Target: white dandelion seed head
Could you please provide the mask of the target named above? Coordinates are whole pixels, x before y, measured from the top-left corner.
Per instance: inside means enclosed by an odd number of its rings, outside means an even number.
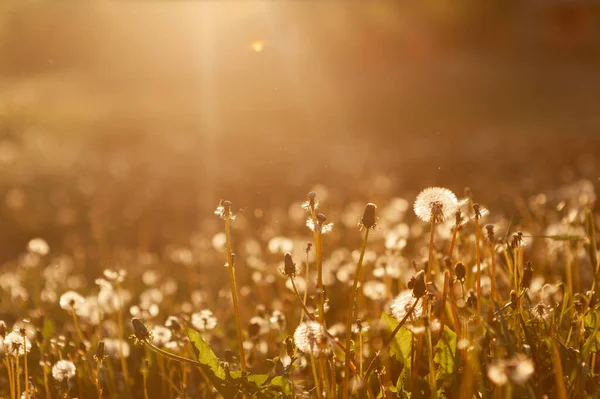
[[[76,372],[76,368],[73,362],[66,360],[59,360],[52,368],[52,375],[55,380],[61,382],[70,379],[74,377]]]
[[[44,256],[48,254],[50,250],[50,248],[48,244],[44,239],[40,238],[34,238],[28,242],[27,249],[32,253],[40,256]]]
[[[128,342],[119,339],[111,338],[104,338],[105,347],[105,351],[106,355],[112,358],[118,359],[121,355],[121,350],[124,358],[128,358],[130,354],[130,347]]]
[[[75,310],[76,311],[85,301],[84,297],[74,291],[68,291],[63,293],[60,298],[59,303],[62,309],[69,311]]]
[[[456,195],[448,189],[439,187],[430,187],[423,190],[417,197],[414,203],[414,211],[417,216],[418,217],[425,222],[430,222],[433,215],[435,223],[440,223],[454,214],[459,205]]]
[[[205,309],[191,315],[191,323],[197,330],[202,331],[207,331],[211,330],[215,328],[217,324],[217,319],[210,310]]]
[[[379,301],[385,299],[387,295],[387,287],[383,282],[375,280],[370,280],[365,283],[362,288],[365,296],[374,301]]]
[[[393,317],[400,321],[404,318],[411,308],[415,300],[416,300],[413,296],[411,290],[404,290],[393,300],[390,309]],[[417,317],[413,311],[407,320],[409,323],[417,321]]]
[[[105,269],[103,272],[104,276],[110,281],[114,281],[120,283],[124,281],[126,276],[127,276],[127,271],[123,269]]]
[[[171,340],[172,336],[172,332],[169,328],[162,326],[156,326],[151,329],[152,337],[152,341],[155,346],[161,347]]]
[[[32,347],[31,342],[27,336],[23,336],[20,332],[14,331],[6,335],[4,339],[4,348],[7,355],[14,356],[23,356],[26,352],[29,353]]]
[[[325,330],[322,325],[316,322],[309,321],[303,323],[298,326],[293,336],[296,346],[300,351],[317,357],[331,353],[331,344]]]

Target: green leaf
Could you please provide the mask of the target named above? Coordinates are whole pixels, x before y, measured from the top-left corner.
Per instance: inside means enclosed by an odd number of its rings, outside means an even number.
[[[238,388],[231,382],[226,379],[226,374],[217,357],[208,344],[201,336],[200,333],[192,329],[188,328],[187,331],[188,336],[196,352],[198,360],[202,365],[201,368],[218,392],[225,398],[232,397],[238,392]]]
[[[451,330],[448,326],[444,326],[444,330],[441,337],[434,350],[435,355],[434,358],[434,362],[439,366],[436,375],[437,379],[452,375],[456,370],[456,354],[457,338],[456,333]]]
[[[196,330],[188,328],[187,331],[188,336],[196,352],[197,357],[203,371],[216,389],[223,397],[227,398],[234,397],[238,391],[242,391],[251,396],[261,391],[261,397],[269,397],[266,392],[262,391],[263,386],[266,388],[277,385],[272,382],[278,377],[273,378],[269,384],[264,385],[269,379],[269,375],[265,374],[250,374],[245,378],[242,377],[242,373],[239,371],[231,372],[228,376],[217,357],[208,344]]]
[[[411,363],[410,360],[412,344],[412,334],[404,325],[395,336],[390,345],[390,354],[405,365],[405,367],[409,368]],[[398,326],[399,322],[394,318],[386,313],[382,313],[381,319],[389,329],[390,333]]]

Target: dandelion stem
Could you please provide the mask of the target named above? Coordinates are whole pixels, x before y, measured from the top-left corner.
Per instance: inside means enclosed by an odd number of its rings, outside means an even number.
[[[366,228],[360,255],[358,261],[352,289],[349,301],[349,306],[346,324],[346,340],[345,344],[346,348],[350,348],[351,344],[352,330],[352,326],[355,316],[355,304],[357,295],[358,285],[360,278],[360,274],[366,249],[370,229]],[[348,392],[350,368],[349,356],[346,354],[343,384],[343,398],[348,399]]]
[[[16,367],[15,376],[17,383],[17,388],[16,395],[17,397],[20,396],[21,392],[20,378],[19,359],[19,354],[17,349],[15,359],[16,357]],[[26,350],[26,348],[23,349]]]
[[[4,357],[4,363],[6,367],[8,376],[11,399],[14,399],[15,395],[14,394],[14,382],[12,372],[12,361],[8,358],[10,357]]]
[[[489,247],[491,262],[491,271],[490,275],[491,285],[491,295],[493,299],[497,301],[499,300],[497,291],[496,282],[496,260],[495,245],[492,239],[489,242]]]
[[[409,310],[402,319],[396,327],[391,334],[384,342],[381,349],[377,352],[371,361],[367,369],[363,378],[366,384],[368,384],[368,380],[370,373],[374,370],[375,364],[381,353],[385,349],[390,345],[394,338],[406,321],[412,314],[416,307],[418,303],[420,298],[417,298]]]
[[[118,303],[117,320],[118,329],[119,335],[119,353],[121,361],[121,365],[126,388],[129,395],[131,392],[127,363],[126,359],[124,355],[124,338],[123,315],[123,305],[121,291],[121,287],[119,282],[117,279],[116,283]]]
[[[482,299],[481,290],[481,259],[480,248],[481,234],[479,221],[479,217],[477,215],[474,220],[475,224],[475,236],[476,240],[475,244],[476,268],[476,282],[477,304],[477,310],[480,314],[481,310],[481,303]]]
[[[28,378],[29,380],[28,372],[27,351],[27,339],[25,334],[23,332],[23,338],[24,358],[24,370],[25,374],[24,377],[25,399],[29,399],[29,389]]]
[[[306,281],[303,300],[303,304],[306,304],[307,300],[308,293],[309,279],[309,268],[310,270],[309,263],[309,252],[307,249],[306,254],[306,262],[305,281]],[[300,323],[300,325],[303,321],[305,312],[301,312]]]
[[[231,230],[230,226],[231,222],[231,215],[227,215],[225,218],[225,223],[226,243],[228,267],[231,290],[235,316],[237,337],[240,354],[240,365],[242,373],[246,373],[247,368],[243,345],[242,327],[240,317],[239,304],[234,267],[231,239]]]
[[[315,386],[316,392],[317,390],[317,395],[318,399],[322,399],[322,394],[319,381],[319,376],[317,372],[314,355],[311,354],[311,364],[313,375]]]
[[[435,372],[435,366],[433,356],[433,349],[431,333],[431,329],[428,324],[426,330],[427,334],[428,357],[429,365],[429,380],[431,395],[431,399],[437,399],[436,377]]]
[[[185,363],[196,366],[201,367],[202,365],[201,363],[195,360],[183,357],[163,350],[157,347],[148,340],[141,340],[140,342],[151,350],[168,358],[182,363]]]

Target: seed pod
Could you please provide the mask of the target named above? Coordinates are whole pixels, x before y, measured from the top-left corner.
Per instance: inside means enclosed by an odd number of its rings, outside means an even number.
[[[316,216],[316,217],[318,221],[318,222],[322,224],[323,223],[327,220],[327,218],[324,214],[320,213],[319,212]]]
[[[456,264],[455,269],[455,273],[457,280],[464,280],[466,276],[466,267],[460,262]]]
[[[138,318],[133,318],[131,321],[133,328],[135,337],[140,341],[149,339],[150,337],[150,333],[149,331],[142,321]]]
[[[419,271],[413,278],[413,296],[416,298],[420,298],[424,296],[426,294],[427,290],[425,280],[425,275],[424,271]]]
[[[361,221],[361,225],[368,229],[370,228],[374,228],[376,226],[377,220],[376,216],[375,215],[376,205],[372,203],[368,203],[365,208]]]
[[[104,341],[99,341],[96,351],[95,356],[96,361],[101,361],[104,359],[105,353],[105,346]]]
[[[526,266],[523,271],[523,274],[521,282],[521,288],[526,289],[524,288],[529,288],[531,284],[533,275],[533,270],[531,265],[531,261],[526,262]]]
[[[296,266],[294,262],[290,253],[286,253],[284,256],[284,274],[287,276],[291,277],[295,275],[296,273]]]

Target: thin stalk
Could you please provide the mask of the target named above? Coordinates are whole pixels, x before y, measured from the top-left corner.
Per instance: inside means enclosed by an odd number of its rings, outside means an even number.
[[[491,239],[489,242],[489,248],[491,260],[491,295],[493,299],[497,301],[499,300],[497,292],[496,281],[496,260],[495,247],[494,243]]]
[[[370,373],[375,369],[375,364],[381,353],[385,349],[390,345],[394,338],[406,321],[412,314],[418,303],[421,298],[417,298],[409,310],[403,318],[399,323],[397,327],[393,330],[391,334],[384,342],[381,349],[377,352],[371,361],[364,375],[363,379],[368,386],[368,380]]]
[[[48,399],[51,399],[50,387],[49,383],[48,372],[48,368],[46,364],[46,360],[43,363],[43,375],[44,385],[46,396],[44,396]]]
[[[319,380],[319,376],[317,372],[316,364],[315,363],[315,359],[314,355],[311,354],[311,363],[315,388],[317,392],[317,395],[318,399],[322,399],[322,392],[320,386]]]
[[[308,294],[309,281],[309,269],[310,271],[309,262],[309,252],[307,249],[306,253],[306,257],[305,264],[306,262],[305,277],[305,281],[306,281],[304,294],[303,301],[303,302],[306,306]],[[304,312],[301,312],[300,323],[300,325],[303,321],[304,317]]]
[[[323,281],[322,258],[322,233],[319,231],[315,231],[315,247],[316,253],[317,275],[317,286],[318,308],[318,319],[320,323],[325,327],[324,311],[324,286]],[[319,230],[316,227],[315,230]]]
[[[427,337],[426,336],[427,341],[428,351],[429,373],[429,381],[431,393],[431,399],[437,399],[436,377],[435,374],[435,366],[433,356],[433,347],[432,343],[431,330],[429,324],[426,329]]]
[[[329,371],[331,379],[331,397],[335,397],[336,396],[337,388],[336,378],[335,367],[335,358],[333,355],[332,357],[328,359]]]
[[[25,389],[25,395],[26,399],[29,399],[29,385],[28,381],[29,377],[28,372],[27,351],[27,345],[26,347],[27,342],[27,338],[26,338],[25,334],[23,334],[23,338],[24,358],[24,370],[25,376],[24,374],[25,381],[24,379]]]
[[[324,360],[323,356],[319,356],[319,369],[323,392],[327,395],[327,392],[329,392],[329,383],[326,377],[325,369],[324,364]]]
[[[98,399],[102,399],[102,389],[100,381],[101,375],[101,370],[102,360],[97,360],[96,363],[97,365],[96,370],[96,374],[95,383],[98,394]]]
[[[481,262],[480,247],[481,235],[479,223],[479,217],[475,217],[476,243],[475,253],[476,257],[476,282],[477,304],[477,310],[480,314],[481,310],[481,304],[482,300],[481,289]]]
[[[349,303],[348,315],[346,325],[346,340],[345,344],[346,348],[350,348],[352,333],[352,326],[355,316],[355,304],[360,277],[360,273],[362,266],[370,229],[365,229],[365,233],[355,275]],[[345,363],[343,385],[343,398],[348,399],[349,376],[350,372],[350,365],[348,356],[346,356]]]
[[[456,223],[453,229],[452,236],[448,252],[448,256],[452,259],[454,249],[458,231],[459,227],[458,223],[457,225]]]
[[[226,215],[225,220],[226,243],[227,253],[228,268],[235,316],[237,337],[240,354],[240,363],[242,374],[247,373],[247,368],[243,345],[242,327],[241,323],[237,290],[232,251],[230,225],[231,217]]]
[[[15,359],[16,357],[16,367],[15,376],[17,384],[17,388],[16,395],[18,397],[20,397],[21,393],[20,376],[19,359],[19,355],[17,350],[16,354]]]
[[[4,359],[4,363],[6,367],[7,371],[7,376],[8,376],[11,399],[14,399],[15,395],[14,394],[14,382],[12,372],[12,361],[8,358],[10,357],[5,357]]]
[[[116,283],[118,300],[119,305],[117,315],[117,321],[119,337],[119,352],[123,374],[127,391],[130,395],[131,391],[128,369],[127,365],[127,361],[124,355],[124,338],[123,315],[123,306],[121,293],[121,289],[119,281],[117,279]]]

